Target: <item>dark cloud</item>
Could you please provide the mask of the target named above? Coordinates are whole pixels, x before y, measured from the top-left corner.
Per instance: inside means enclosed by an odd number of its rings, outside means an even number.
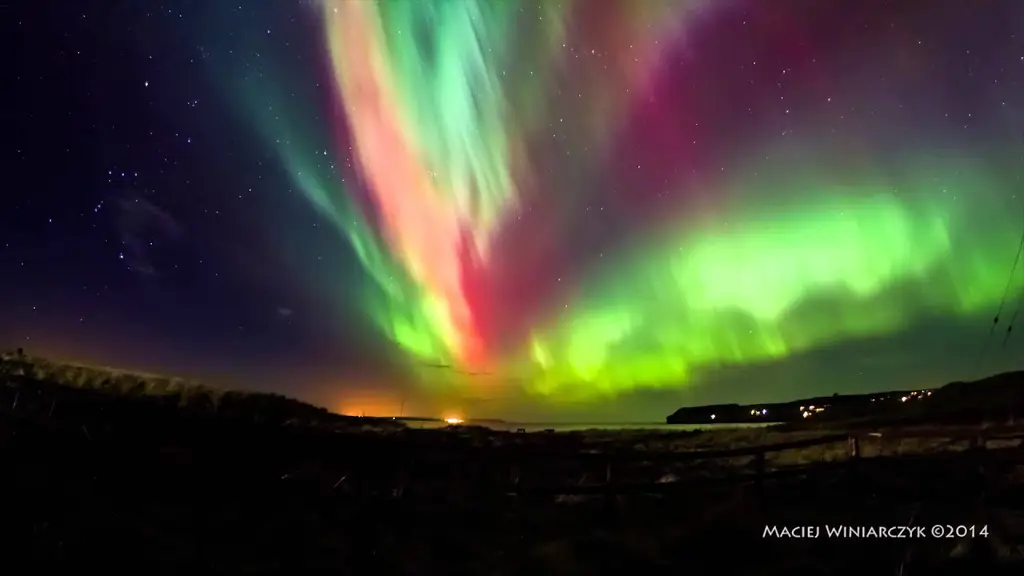
[[[119,257],[123,259],[130,270],[139,274],[150,276],[157,276],[164,272],[166,256],[171,248],[179,244],[184,235],[182,226],[173,216],[150,200],[136,194],[131,194],[116,201],[116,223],[121,249]]]

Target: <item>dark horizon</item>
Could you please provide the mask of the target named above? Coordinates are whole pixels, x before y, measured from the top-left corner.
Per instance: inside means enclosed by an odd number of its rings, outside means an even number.
[[[542,425],[563,426],[593,425],[598,426],[635,426],[658,425],[682,426],[703,425],[721,426],[777,424],[785,420],[776,421],[769,419],[752,423],[720,422],[666,423],[664,418],[647,420],[593,419],[584,417],[540,420],[527,418],[505,418],[498,416],[477,416],[456,410],[449,410],[437,416],[395,413],[366,414],[362,412],[341,412],[313,403],[314,407],[327,409],[333,413],[346,416],[364,417],[375,420],[395,420],[407,422],[421,422],[442,423],[450,419],[452,424],[479,425],[495,424],[504,425],[523,425],[529,427]],[[917,388],[868,390],[851,394],[831,394],[769,399],[751,403],[709,403],[675,406],[666,416],[682,411],[727,407],[750,408],[793,404],[832,399],[838,396],[847,399],[860,396],[876,396],[937,390],[950,385],[965,383],[971,385],[1002,378],[1008,375],[1024,375],[1024,371],[1017,370],[995,374],[968,381],[957,380]],[[143,376],[180,380],[226,392],[248,392],[242,389],[219,387],[203,381],[185,378],[171,374],[148,373],[110,366],[98,366],[83,362],[74,362],[53,358],[35,357],[20,348],[15,350],[1,351],[16,358],[39,359],[60,364],[65,362],[73,366],[82,366],[102,370],[110,370]],[[289,399],[308,402],[299,398],[276,392],[248,391],[252,392],[277,394]]]

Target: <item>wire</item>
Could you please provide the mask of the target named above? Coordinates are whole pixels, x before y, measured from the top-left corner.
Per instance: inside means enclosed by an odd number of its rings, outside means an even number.
[[[997,326],[1011,288],[1019,261],[1024,250],[1024,229],[1022,229],[1020,241],[1001,300],[987,337],[979,355],[975,369],[975,374],[981,378],[980,370],[986,354]],[[1004,337],[1002,345],[1005,346],[1014,323],[1015,322],[1021,307],[1021,301],[1024,301],[1024,292],[1022,292],[1021,297],[1008,325],[1007,331]],[[1024,144],[1024,137],[1022,137],[1022,144]]]
[[[1007,327],[1007,333],[1002,336],[1002,347],[1007,347],[1007,342],[1010,338],[1010,333],[1014,331],[1014,325],[1017,321],[1017,317],[1021,312],[1021,306],[1024,305],[1024,282],[1021,285],[1021,292],[1017,299],[1017,307],[1014,308],[1014,315],[1010,317],[1010,323]],[[1024,243],[1020,246],[1024,247]]]
[[[1018,302],[1014,312],[1011,318],[1003,339],[1002,346],[1004,348],[1010,336],[1013,327],[1021,308],[1022,303],[1024,303],[1024,289],[1022,289],[1021,297],[1018,300]]]
[[[1004,336],[1001,347],[1005,347],[1021,309],[1022,305],[1024,305],[1024,283],[1022,283],[1020,295],[1017,300],[1017,304],[1011,317]],[[1021,241],[1018,249],[1017,258],[1015,261],[1015,268],[1017,262],[1020,258],[1022,253],[1024,253],[1024,232],[1022,232]],[[1014,268],[1011,272],[1011,276],[1007,285],[1007,292],[1012,282]],[[1006,295],[1004,291],[1004,300]]]
[[[1000,303],[996,316],[993,321],[993,330],[998,322],[999,317],[1003,310],[1013,282],[1015,274],[1022,252],[1024,252],[1024,231],[1022,231],[1020,242],[1015,257]]]

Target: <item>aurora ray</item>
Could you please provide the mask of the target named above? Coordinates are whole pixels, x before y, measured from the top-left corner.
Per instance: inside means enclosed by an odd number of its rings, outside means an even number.
[[[983,318],[1000,300],[1020,225],[1013,134],[1005,128],[1024,107],[1020,90],[994,93],[969,121],[991,126],[992,140],[958,155],[934,141],[937,119],[908,113],[910,99],[951,88],[914,67],[913,55],[862,57],[855,67],[838,39],[843,21],[838,16],[815,29],[809,15],[745,4],[669,1],[541,2],[445,0],[410,2],[351,2],[322,0],[315,11],[326,78],[266,78],[249,113],[305,195],[357,252],[375,288],[366,292],[364,311],[406,356],[495,372],[498,380],[544,395],[587,399],[636,388],[679,386],[718,366],[775,360],[838,342],[891,334],[937,315]],[[267,115],[267,96],[296,81],[316,90],[344,119],[315,126],[306,110],[280,103]],[[739,31],[799,56],[800,69],[760,71],[756,47],[739,37],[730,51],[725,36]],[[328,148],[336,164],[350,166],[343,177],[319,172],[311,159]],[[889,78],[884,94],[862,89],[865,76]],[[281,123],[299,130],[281,142]]]

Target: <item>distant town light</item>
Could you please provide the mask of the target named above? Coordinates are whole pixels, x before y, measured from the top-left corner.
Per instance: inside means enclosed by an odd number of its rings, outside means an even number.
[[[447,424],[452,425],[456,425],[461,424],[464,422],[461,418],[453,417],[449,417],[444,420]]]
[[[908,398],[907,396],[903,396],[902,398],[901,396],[901,402],[906,402]]]
[[[710,417],[713,421],[716,417],[716,415],[715,414],[711,414]]]

